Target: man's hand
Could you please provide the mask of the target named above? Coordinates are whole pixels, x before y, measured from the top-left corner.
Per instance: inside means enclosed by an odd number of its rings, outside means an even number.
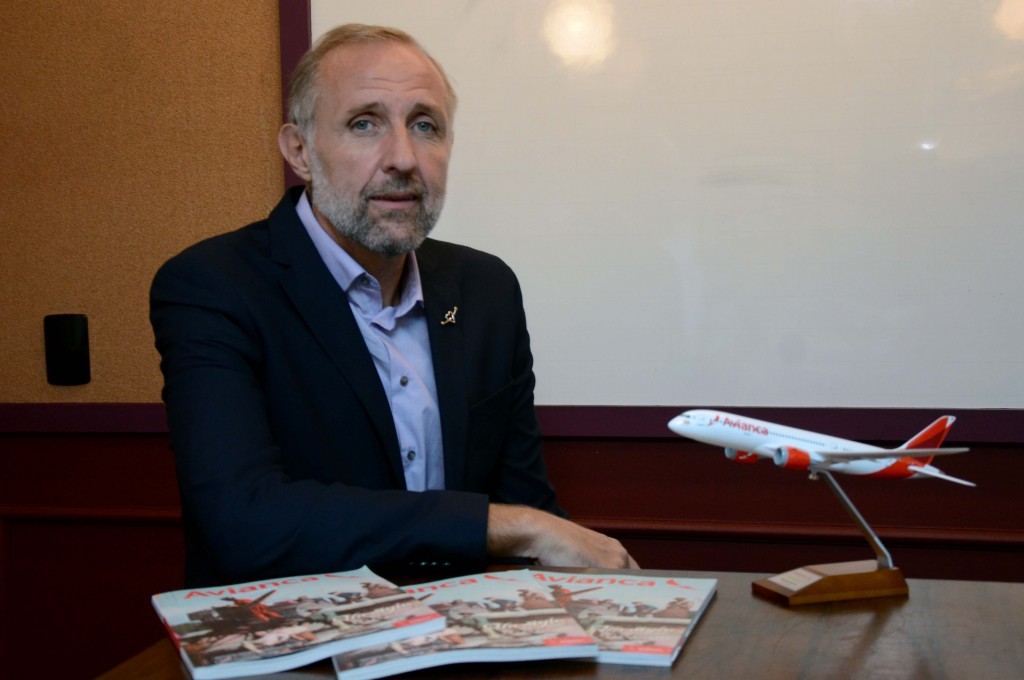
[[[626,551],[619,541],[550,514],[530,507],[496,504],[490,504],[489,509],[487,539],[488,554],[494,557],[522,557],[533,558],[542,566],[574,566],[623,569],[635,569],[639,566]]]

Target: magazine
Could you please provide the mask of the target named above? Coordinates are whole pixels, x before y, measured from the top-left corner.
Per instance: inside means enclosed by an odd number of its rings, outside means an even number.
[[[292,669],[355,648],[384,643],[444,629],[445,617],[365,567],[356,570],[261,581],[211,588],[188,589],[154,595],[151,601],[195,680],[205,680],[271,673]]]
[[[527,569],[465,576],[407,587],[405,591],[446,615],[447,627],[439,633],[347,652],[332,658],[340,680],[367,680],[418,669],[463,662],[505,662],[529,660],[594,657],[598,651],[594,641],[568,613],[542,588],[534,585]]]
[[[573,573],[530,570],[531,578],[575,618],[599,646],[597,662],[662,666],[671,666],[690,633],[714,596],[718,580],[710,578],[669,577],[634,574]]]

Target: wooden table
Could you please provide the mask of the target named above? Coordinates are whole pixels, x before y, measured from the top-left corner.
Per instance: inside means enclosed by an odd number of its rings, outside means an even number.
[[[454,665],[403,675],[409,678],[556,678],[565,680],[581,678],[863,678],[993,679],[1024,678],[1024,583],[1007,583],[908,579],[910,598],[886,598],[785,608],[752,595],[751,583],[765,574],[682,572],[686,576],[719,578],[718,594],[691,636],[672,669],[612,665],[573,661]],[[165,639],[100,677],[104,680],[180,680],[187,676],[170,641]],[[328,661],[295,671],[259,678],[330,678],[334,676]]]

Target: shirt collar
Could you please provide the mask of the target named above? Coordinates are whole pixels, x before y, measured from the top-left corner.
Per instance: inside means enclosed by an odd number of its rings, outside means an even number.
[[[373,282],[369,284],[377,291],[378,309],[380,308],[380,288],[378,282],[356,260],[328,235],[315,216],[308,198],[308,193],[304,190],[296,206],[296,211],[301,222],[306,230],[324,263],[342,290],[349,294],[355,286],[361,288],[364,282]],[[400,317],[414,308],[423,304],[423,295],[419,268],[415,252],[410,252],[406,260],[406,266],[401,285],[402,286],[399,304],[393,309],[395,317]]]

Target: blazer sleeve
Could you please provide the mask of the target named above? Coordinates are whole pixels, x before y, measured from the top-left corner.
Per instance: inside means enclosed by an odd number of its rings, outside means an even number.
[[[232,270],[232,259],[210,257],[213,247],[193,248],[167,262],[156,275],[151,288],[151,318],[165,382],[163,391],[178,474],[186,536],[186,580],[193,585],[348,569],[366,564],[379,567],[427,561],[485,563],[487,495],[458,491],[416,492],[337,480],[325,475],[299,473],[296,461],[320,452],[295,451],[295,440],[283,445],[271,422],[272,399],[288,399],[288,395],[267,397],[267,319],[260,318],[260,307]],[[372,435],[360,429],[351,433],[352,442],[370,442]]]
[[[492,396],[489,401],[507,400],[509,413],[500,473],[491,497],[498,502],[522,504],[542,509],[563,517],[567,514],[557,503],[555,492],[548,478],[544,459],[542,438],[534,403],[535,375],[533,371],[533,360],[520,285],[509,269],[513,282],[514,301],[508,308],[513,315],[515,327],[510,382],[502,391],[509,394]]]

